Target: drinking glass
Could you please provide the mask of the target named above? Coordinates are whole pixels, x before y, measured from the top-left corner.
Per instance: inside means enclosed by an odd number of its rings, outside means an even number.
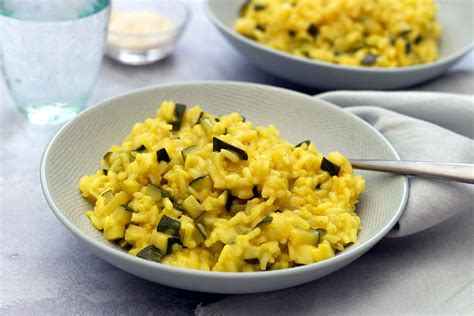
[[[1,60],[4,76],[11,95],[22,114],[32,123],[40,125],[61,123],[70,119],[84,108],[94,86],[101,61],[104,54],[110,4],[110,0],[0,0],[0,30]]]

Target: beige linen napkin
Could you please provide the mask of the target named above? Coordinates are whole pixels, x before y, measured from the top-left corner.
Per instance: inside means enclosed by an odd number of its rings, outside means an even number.
[[[410,193],[406,210],[397,224],[387,237],[404,237],[383,240],[365,255],[347,267],[324,278],[294,288],[261,294],[227,296],[216,303],[206,306],[199,306],[195,312],[199,315],[248,315],[383,314],[418,313],[468,313],[474,310],[472,299],[473,273],[472,266],[473,255],[472,240],[472,210],[474,203],[474,186],[465,184],[422,178],[410,177]],[[363,119],[380,131],[395,147],[402,159],[409,160],[474,163],[474,98],[470,96],[423,92],[368,92],[337,91],[322,94],[317,97],[340,106]]]

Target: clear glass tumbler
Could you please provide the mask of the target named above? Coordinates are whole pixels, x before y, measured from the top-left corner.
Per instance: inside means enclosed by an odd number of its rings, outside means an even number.
[[[1,0],[0,5],[0,30],[1,59],[4,76],[11,95],[21,112],[32,123],[41,125],[62,123],[72,118],[84,108],[93,88],[105,50],[106,38],[110,7],[110,0]]]

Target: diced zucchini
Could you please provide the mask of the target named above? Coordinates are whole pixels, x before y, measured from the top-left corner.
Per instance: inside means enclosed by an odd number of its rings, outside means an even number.
[[[308,147],[311,143],[311,142],[310,140],[306,140],[304,141],[303,141],[299,143],[296,145],[295,144],[295,148],[302,146],[304,144],[306,144]]]
[[[158,163],[163,162],[161,161],[168,163],[170,162],[170,158],[165,148],[159,149],[156,153]]]
[[[325,234],[326,234],[326,231],[322,229],[315,229],[311,230],[318,234],[318,237],[316,245],[322,242]]]
[[[187,213],[193,218],[196,218],[200,216],[204,211],[204,209],[194,196],[190,195],[183,202],[182,206]]]
[[[102,160],[103,158],[103,165],[107,168],[105,169],[110,169],[111,165],[110,158],[112,154],[112,152],[108,152],[103,156]]]
[[[116,224],[124,225],[129,224],[133,213],[120,206],[119,208],[118,206],[112,214],[112,216]]]
[[[195,124],[196,125],[200,123],[200,121],[203,117],[205,113],[206,112],[201,111]]]
[[[142,152],[146,150],[147,150],[145,146],[142,144],[142,145],[132,151],[133,152]]]
[[[147,247],[146,247],[139,252],[137,253],[137,257],[139,257],[148,260],[158,262],[160,262],[162,258],[165,255],[159,249],[152,245]]]
[[[129,250],[131,248],[131,244],[129,244],[125,239],[121,239],[117,241],[117,243],[122,249]]]
[[[213,137],[213,150],[214,152],[218,152],[222,150],[223,149],[225,149],[236,154],[241,160],[248,160],[248,156],[246,152],[243,150],[239,148],[225,142],[215,137]]]
[[[160,194],[160,199],[167,198],[172,202],[174,208],[182,212],[184,211],[183,207],[179,204],[171,194],[171,193],[164,189],[156,186],[152,184],[148,184],[147,188],[148,187],[154,188],[153,189],[154,191]],[[153,196],[154,196],[155,198],[159,196],[155,193]]]
[[[159,201],[163,198],[162,189],[152,184],[148,184],[146,188],[147,194],[149,196],[155,201]]]
[[[125,234],[125,229],[124,225],[114,225],[108,229],[104,230],[104,236],[107,240],[111,241],[123,238]]]
[[[239,16],[242,17],[245,15],[246,11],[249,6],[251,2],[251,0],[246,0],[242,5],[239,10]]]
[[[173,218],[166,215],[163,215],[157,227],[157,231],[160,232],[165,233],[172,236],[179,237],[179,232],[181,224],[182,223],[178,220]]]
[[[171,123],[173,132],[174,131],[176,131],[180,130],[184,114],[186,110],[187,106],[183,104],[179,104],[179,103],[175,105],[175,121]]]
[[[162,253],[167,254],[171,253],[174,244],[181,244],[180,238],[176,237],[170,236],[164,233],[158,232],[155,241],[155,247],[159,249]]]
[[[251,259],[244,259],[245,262],[249,264],[259,264],[260,262],[258,258],[253,258]]]
[[[205,228],[201,223],[196,223],[196,227],[200,233],[204,238],[205,239],[207,239],[209,236],[209,234]]]
[[[101,194],[102,197],[104,198],[105,204],[109,203],[113,198],[114,196],[112,192],[113,191],[109,189],[104,191]]]
[[[267,217],[266,217],[259,222],[255,227],[259,227],[261,228],[269,224],[273,221],[273,217],[269,216]]]
[[[245,211],[246,207],[246,204],[241,204],[233,203],[233,204],[230,209],[230,213],[233,215],[234,215],[240,212]]]
[[[103,174],[106,176],[108,175],[108,170],[106,169],[102,169]]]
[[[340,167],[336,165],[324,157],[323,158],[321,164],[321,168],[323,171],[327,171],[331,176],[338,176],[340,169]]]
[[[199,123],[205,132],[206,134],[210,134],[211,129],[212,129],[213,124],[211,120],[208,118],[201,118],[199,121]]]
[[[252,190],[253,194],[252,198],[250,199],[256,198],[260,198],[261,196],[260,192],[258,192],[258,189],[256,185],[255,185]]]
[[[206,176],[201,176],[193,180],[188,185],[198,192],[200,192],[205,189],[212,190],[213,185],[212,180],[209,175],[204,175]]]
[[[227,199],[225,205],[225,209],[229,212],[230,212],[232,205],[233,201],[235,198],[231,193],[231,191],[229,190],[227,190]]]
[[[121,207],[123,207],[126,211],[134,213],[136,212],[134,209],[125,204],[121,205]]]
[[[183,161],[185,161],[187,156],[194,151],[195,151],[200,147],[196,146],[192,146],[188,147],[182,150],[181,154],[182,154]]]

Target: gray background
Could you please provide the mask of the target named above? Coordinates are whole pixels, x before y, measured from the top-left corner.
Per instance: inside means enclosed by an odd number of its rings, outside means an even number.
[[[198,293],[170,288],[149,282],[125,273],[95,256],[75,239],[59,222],[50,211],[42,195],[39,180],[39,163],[44,148],[59,127],[38,127],[28,124],[18,113],[1,78],[0,87],[0,245],[0,315],[34,314],[116,314],[120,313],[141,314],[177,314],[192,313],[198,304],[205,305],[219,300],[223,295]],[[438,226],[414,236],[398,239],[385,239],[355,263],[327,277],[332,282],[343,282],[345,274],[357,273],[358,265],[371,264],[378,268],[373,272],[380,274],[379,282],[359,285],[361,294],[340,299],[354,299],[354,304],[375,305],[373,310],[383,313],[384,307],[377,299],[379,293],[392,291],[398,295],[394,304],[403,304],[403,289],[397,286],[397,276],[423,273],[427,279],[450,278],[452,297],[442,304],[441,312],[449,313],[451,304],[469,304],[466,299],[472,298],[472,212],[452,219],[446,225],[446,235],[440,235]],[[188,1],[193,11],[192,20],[175,53],[167,59],[150,66],[129,67],[105,58],[89,105],[127,91],[155,84],[200,80],[234,80],[263,83],[292,89],[311,94],[321,92],[293,84],[264,73],[252,66],[227,44],[207,20],[200,5],[195,1]],[[411,89],[474,94],[474,53],[471,53],[443,77]],[[460,254],[467,259],[466,275],[456,275],[449,268]],[[426,284],[413,284],[425,298],[436,294],[436,289],[426,288]],[[430,302],[421,300],[420,305],[404,311],[422,312],[424,304]],[[396,256],[397,265],[386,266],[387,259]]]

